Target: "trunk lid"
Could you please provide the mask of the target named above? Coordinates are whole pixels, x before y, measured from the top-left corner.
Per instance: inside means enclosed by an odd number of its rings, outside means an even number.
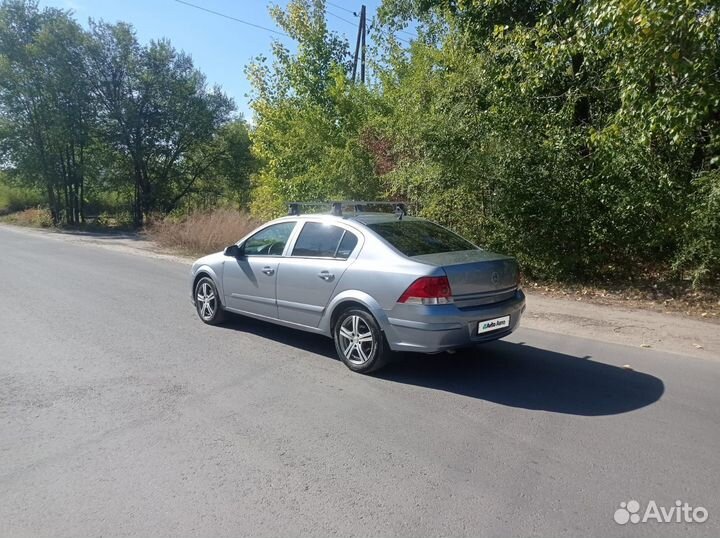
[[[519,268],[515,258],[482,250],[468,250],[415,256],[411,259],[427,264],[442,267],[447,275],[451,288],[454,302],[460,309],[499,302],[510,298],[515,294],[519,280]]]

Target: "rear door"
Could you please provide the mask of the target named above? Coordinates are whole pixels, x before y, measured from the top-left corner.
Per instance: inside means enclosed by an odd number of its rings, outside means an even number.
[[[358,248],[359,236],[348,228],[322,222],[306,221],[300,231],[289,256],[284,257],[280,263],[277,285],[277,300],[279,317],[283,320],[317,328],[339,280],[353,259]]]
[[[273,318],[278,318],[276,296],[276,287],[279,263],[297,221],[288,221],[267,226],[246,240],[242,246],[242,255],[236,259],[226,258],[223,270],[223,284],[225,305],[232,310]]]

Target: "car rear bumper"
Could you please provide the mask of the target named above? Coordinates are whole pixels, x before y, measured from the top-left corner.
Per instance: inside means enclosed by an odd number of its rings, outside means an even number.
[[[525,308],[525,295],[519,288],[513,297],[498,303],[459,310],[454,304],[425,306],[409,305],[398,305],[388,313],[388,323],[384,330],[390,348],[396,351],[415,351],[425,353],[435,353],[464,347],[501,338],[510,334],[518,327]],[[502,317],[510,315],[510,322],[508,327],[478,335],[478,325],[480,321]]]

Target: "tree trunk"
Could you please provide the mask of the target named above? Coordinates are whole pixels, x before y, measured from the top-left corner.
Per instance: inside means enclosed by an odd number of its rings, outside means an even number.
[[[69,219],[69,214],[68,209],[70,205],[70,201],[67,182],[65,181],[63,185],[64,204],[63,215],[63,220],[66,225]]]
[[[84,224],[85,222],[84,197],[84,154],[82,146],[80,149],[80,161],[79,184],[79,212],[80,222]]]
[[[57,204],[57,200],[52,184],[48,183],[46,186],[47,191],[48,199],[53,225],[59,224],[59,214]]]
[[[138,177],[138,170],[136,169],[134,189],[133,212],[133,224],[135,228],[140,228],[143,223],[143,216],[141,203],[141,178]]]

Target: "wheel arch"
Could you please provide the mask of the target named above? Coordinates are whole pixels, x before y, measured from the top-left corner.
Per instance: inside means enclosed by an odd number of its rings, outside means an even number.
[[[321,322],[319,327],[327,335],[332,337],[333,327],[337,318],[341,313],[349,308],[358,307],[365,309],[374,317],[383,333],[389,324],[388,319],[386,314],[377,301],[369,295],[363,292],[355,291],[347,291],[339,294],[331,301]]]
[[[224,307],[223,293],[222,286],[217,274],[208,266],[201,266],[195,273],[192,284],[192,289],[191,291],[193,303],[196,302],[195,291],[198,281],[204,277],[210,278],[218,292],[218,299]]]

